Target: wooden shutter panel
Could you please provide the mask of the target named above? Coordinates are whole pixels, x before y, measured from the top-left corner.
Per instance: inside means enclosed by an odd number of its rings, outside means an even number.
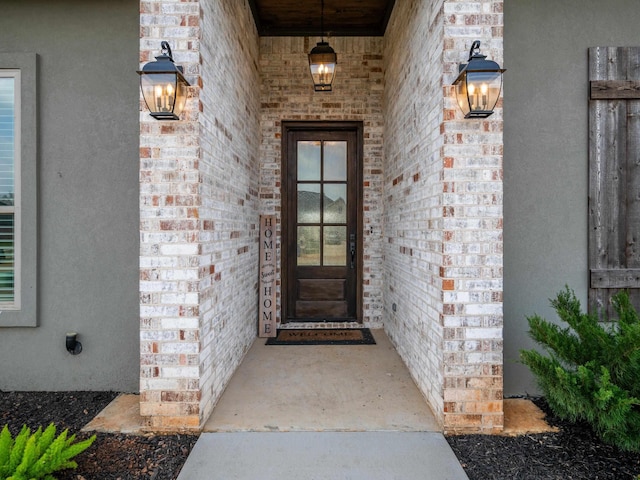
[[[640,47],[593,47],[589,51],[590,99],[589,104],[589,254],[590,278],[589,301],[591,307],[611,314],[610,297],[622,289],[627,289],[630,293],[633,304],[640,312]]]

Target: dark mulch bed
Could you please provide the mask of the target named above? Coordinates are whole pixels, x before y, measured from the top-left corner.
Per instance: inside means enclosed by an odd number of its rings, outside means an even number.
[[[173,480],[177,478],[180,470],[197,439],[196,435],[135,435],[98,433],[95,441],[90,448],[75,458],[78,464],[78,469],[60,472],[55,476],[60,480],[125,480],[142,479]],[[57,433],[68,427],[70,433],[76,433],[78,439],[88,438],[90,434],[77,432],[117,396],[115,392],[0,392],[0,429],[6,424],[15,436],[24,423],[34,431],[39,426],[45,427],[52,422],[58,427]]]
[[[601,443],[585,424],[569,424],[552,415],[543,399],[533,399],[547,414],[548,423],[560,427],[560,432],[556,433],[509,437],[478,435],[451,436],[447,439],[471,480],[514,479],[522,480],[635,479],[640,472],[640,455],[622,452],[615,448]],[[58,474],[59,480],[146,479],[175,480],[180,470],[197,439],[196,435],[148,435],[100,434],[89,449],[76,458],[79,465],[77,470],[69,470]],[[49,393],[0,391],[0,428],[6,424],[15,435],[24,423],[33,429],[54,422],[60,431],[66,427],[75,434],[117,395],[110,392],[69,392]],[[79,433],[77,438],[86,438],[89,434]]]
[[[587,424],[571,424],[556,417],[549,409],[543,398],[531,398],[546,414],[546,421],[551,425],[559,427],[560,432],[510,437],[475,435],[449,436],[447,440],[464,468],[470,480],[516,479],[529,480],[566,480],[583,479],[596,480],[613,479],[617,480],[634,479],[640,474],[640,455],[636,453],[623,452],[612,446],[604,444],[595,436]]]

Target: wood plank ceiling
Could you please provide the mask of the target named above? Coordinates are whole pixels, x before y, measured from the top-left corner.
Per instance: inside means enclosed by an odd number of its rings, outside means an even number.
[[[321,0],[249,0],[258,31],[261,36],[319,36],[321,32]],[[383,36],[394,5],[395,0],[324,0],[323,31],[324,37],[337,36]]]

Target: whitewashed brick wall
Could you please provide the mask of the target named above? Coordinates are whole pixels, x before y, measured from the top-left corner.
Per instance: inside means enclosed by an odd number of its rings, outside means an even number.
[[[199,91],[196,84],[199,77],[199,2],[140,1],[141,38],[140,42],[141,66],[159,54],[161,40],[169,41],[175,61],[184,67],[185,75],[194,86],[189,89],[190,98],[181,122],[160,122],[151,118],[143,105],[140,118],[140,294],[141,415],[148,417],[150,429],[198,428],[199,422],[199,403],[201,395],[197,371],[200,351],[198,273],[199,236],[200,223],[198,216],[200,201],[198,164],[200,159],[198,113]]]
[[[443,283],[453,288],[444,298],[445,365],[445,429],[450,430],[493,432],[503,429],[503,338],[502,334],[503,318],[503,187],[503,140],[502,101],[492,116],[484,120],[469,121],[463,119],[455,103],[453,89],[450,85],[457,75],[459,63],[467,61],[469,49],[475,39],[481,40],[483,54],[503,65],[503,0],[485,0],[478,2],[447,0],[444,5],[444,73],[445,95],[443,165],[443,182],[447,186],[443,204],[447,208],[444,223],[445,234]]]
[[[386,125],[385,148],[385,202],[384,206],[385,258],[385,328],[434,411],[443,412],[443,390],[442,353],[443,330],[439,320],[442,312],[440,269],[443,243],[441,173],[442,73],[442,23],[441,6],[427,7],[428,2],[401,2],[396,4],[385,38],[385,115]]]
[[[140,288],[141,308],[141,414],[148,417],[149,427],[155,430],[197,429],[208,416],[217,399],[254,338],[257,298],[258,155],[259,106],[258,39],[248,4],[233,0],[191,1],[144,1],[140,2],[141,18],[141,65],[160,53],[160,41],[170,42],[175,62],[185,67],[185,75],[191,83],[189,100],[180,122],[155,121],[142,109],[140,146],[141,218]]]
[[[501,104],[493,116],[485,120],[464,120],[457,108],[451,83],[457,75],[458,64],[467,61],[469,49],[475,39],[481,40],[484,54],[502,64],[502,1],[446,1],[436,2],[397,2],[385,39],[385,222],[385,327],[432,407],[440,416],[446,431],[469,431],[490,432],[502,429],[502,126]]]
[[[364,240],[363,275],[363,317],[366,326],[381,327],[383,322],[382,305],[382,228],[381,224],[383,131],[382,101],[383,85],[382,37],[344,37],[327,39],[338,55],[338,64],[332,92],[315,92],[309,71],[307,54],[321,38],[303,37],[262,37],[260,41],[261,101],[261,124],[262,142],[260,148],[261,177],[260,186],[261,211],[266,214],[276,214],[278,224],[278,255],[280,259],[281,233],[281,197],[280,193],[281,171],[281,121],[286,120],[351,120],[364,121],[363,205]],[[278,290],[278,317],[280,314],[281,296]],[[342,325],[329,324],[333,327]]]
[[[201,358],[200,362],[201,402],[201,421],[206,420],[231,377],[255,338],[257,331],[257,303],[259,216],[258,186],[260,173],[258,160],[260,99],[258,63],[259,41],[248,3],[235,0],[201,2],[202,19],[201,58],[202,79],[200,124],[202,157],[200,164],[201,218],[200,286]]]

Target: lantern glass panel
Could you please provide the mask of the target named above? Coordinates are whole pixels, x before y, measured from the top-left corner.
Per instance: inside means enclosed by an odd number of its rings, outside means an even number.
[[[473,116],[487,116],[491,114],[499,98],[502,84],[502,76],[500,72],[490,71],[468,71],[463,79],[456,84],[456,93],[458,104],[466,117]]]
[[[321,87],[328,87],[329,90],[332,84],[335,71],[335,63],[310,63],[310,69],[314,84],[316,88]]]
[[[310,70],[316,91],[330,91],[333,80],[337,61],[337,55],[333,52],[314,52],[313,49],[309,56],[309,62]],[[318,49],[317,46],[314,50]]]
[[[185,106],[187,98],[187,84],[182,81],[178,80],[177,87],[176,102],[174,108],[174,112],[177,116],[181,114]]]
[[[160,73],[156,74],[147,74],[141,76],[141,87],[145,101],[151,113],[172,113],[179,115],[184,107],[186,96],[186,89],[184,83],[178,80],[178,75],[170,73]]]

